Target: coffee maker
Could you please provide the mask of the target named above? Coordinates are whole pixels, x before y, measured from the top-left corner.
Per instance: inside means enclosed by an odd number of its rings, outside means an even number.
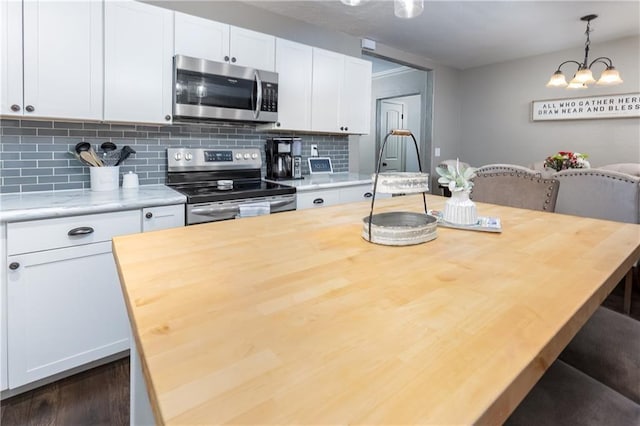
[[[268,138],[265,144],[266,160],[266,166],[267,170],[266,175],[267,179],[279,180],[286,179],[302,179],[302,142],[300,138],[283,137],[281,138]]]

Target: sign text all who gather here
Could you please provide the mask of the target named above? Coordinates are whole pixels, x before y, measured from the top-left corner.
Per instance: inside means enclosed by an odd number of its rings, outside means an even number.
[[[582,119],[599,118],[623,118],[640,117],[640,93],[632,93],[630,94],[608,95],[577,98],[560,99],[539,101],[533,101],[532,106],[532,121],[555,120]]]

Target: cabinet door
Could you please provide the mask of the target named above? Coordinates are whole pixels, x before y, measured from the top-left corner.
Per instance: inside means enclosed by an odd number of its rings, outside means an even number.
[[[172,11],[130,0],[105,2],[105,104],[104,119],[112,121],[159,123],[167,124],[171,122],[172,99],[172,83],[173,23]]]
[[[289,130],[311,130],[311,101],[313,60],[312,47],[282,39],[276,39],[276,71],[279,75],[278,112],[278,127]]]
[[[183,55],[219,62],[224,62],[228,60],[229,56],[229,25],[178,12],[175,12],[175,54]]]
[[[94,1],[53,1],[24,1],[24,116],[54,117],[102,120],[103,88],[103,48],[102,3]]]
[[[9,387],[14,388],[28,383],[119,352],[129,348],[129,323],[112,253],[110,241],[82,246],[18,255],[8,257],[8,345]]]
[[[313,48],[313,67],[312,90],[312,130],[316,131],[338,133],[343,132],[340,130],[341,112],[340,103],[342,96],[342,89],[344,66],[344,55],[316,48]]]
[[[370,130],[371,104],[372,62],[357,58],[345,56],[344,63],[344,76],[343,89],[341,103],[341,110],[342,114],[340,126],[344,126],[346,132],[354,134],[368,134]]]
[[[21,116],[23,113],[23,71],[22,38],[23,29],[22,24],[22,2],[15,0],[10,1],[2,0],[0,3],[0,114],[5,115]]]
[[[180,205],[164,206],[144,208],[142,212],[142,231],[146,232],[185,226],[185,206],[181,203]]]
[[[317,208],[339,204],[340,203],[339,196],[339,191],[336,189],[325,189],[327,190],[311,191],[306,191],[297,193],[297,209],[300,210],[304,209]]]
[[[6,273],[6,253],[5,249],[6,245],[6,227],[5,223],[0,223],[0,308],[0,391],[8,389],[7,370],[8,366],[7,359],[7,296]]]
[[[268,71],[275,71],[275,37],[270,35],[257,32],[237,27],[230,26],[230,43],[231,63],[236,65],[245,66]]]

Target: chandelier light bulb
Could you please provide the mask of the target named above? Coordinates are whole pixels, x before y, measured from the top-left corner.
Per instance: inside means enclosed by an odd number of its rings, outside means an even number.
[[[420,15],[424,10],[424,0],[394,0],[394,10],[395,16],[399,18],[408,19],[416,17]]]
[[[574,78],[577,82],[583,83],[589,85],[587,84],[595,83],[596,81],[593,77],[592,71],[588,68],[584,68],[579,69],[576,74]]]
[[[546,85],[548,87],[566,87],[568,84],[565,75],[559,70],[558,69],[551,77],[549,81]]]
[[[619,72],[612,66],[606,69],[601,75],[599,79],[596,84],[599,85],[615,85],[623,83],[623,81],[620,76]]]
[[[566,88],[568,89],[575,90],[587,89],[588,87],[585,83],[577,81],[576,80],[575,75],[574,77],[569,83]]]

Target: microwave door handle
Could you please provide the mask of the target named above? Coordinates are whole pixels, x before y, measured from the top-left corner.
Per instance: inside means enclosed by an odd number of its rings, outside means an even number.
[[[254,72],[254,77],[257,90],[256,91],[257,95],[256,96],[256,103],[254,113],[254,118],[258,118],[260,114],[260,110],[262,102],[262,82],[260,78],[259,72],[256,69]]]

